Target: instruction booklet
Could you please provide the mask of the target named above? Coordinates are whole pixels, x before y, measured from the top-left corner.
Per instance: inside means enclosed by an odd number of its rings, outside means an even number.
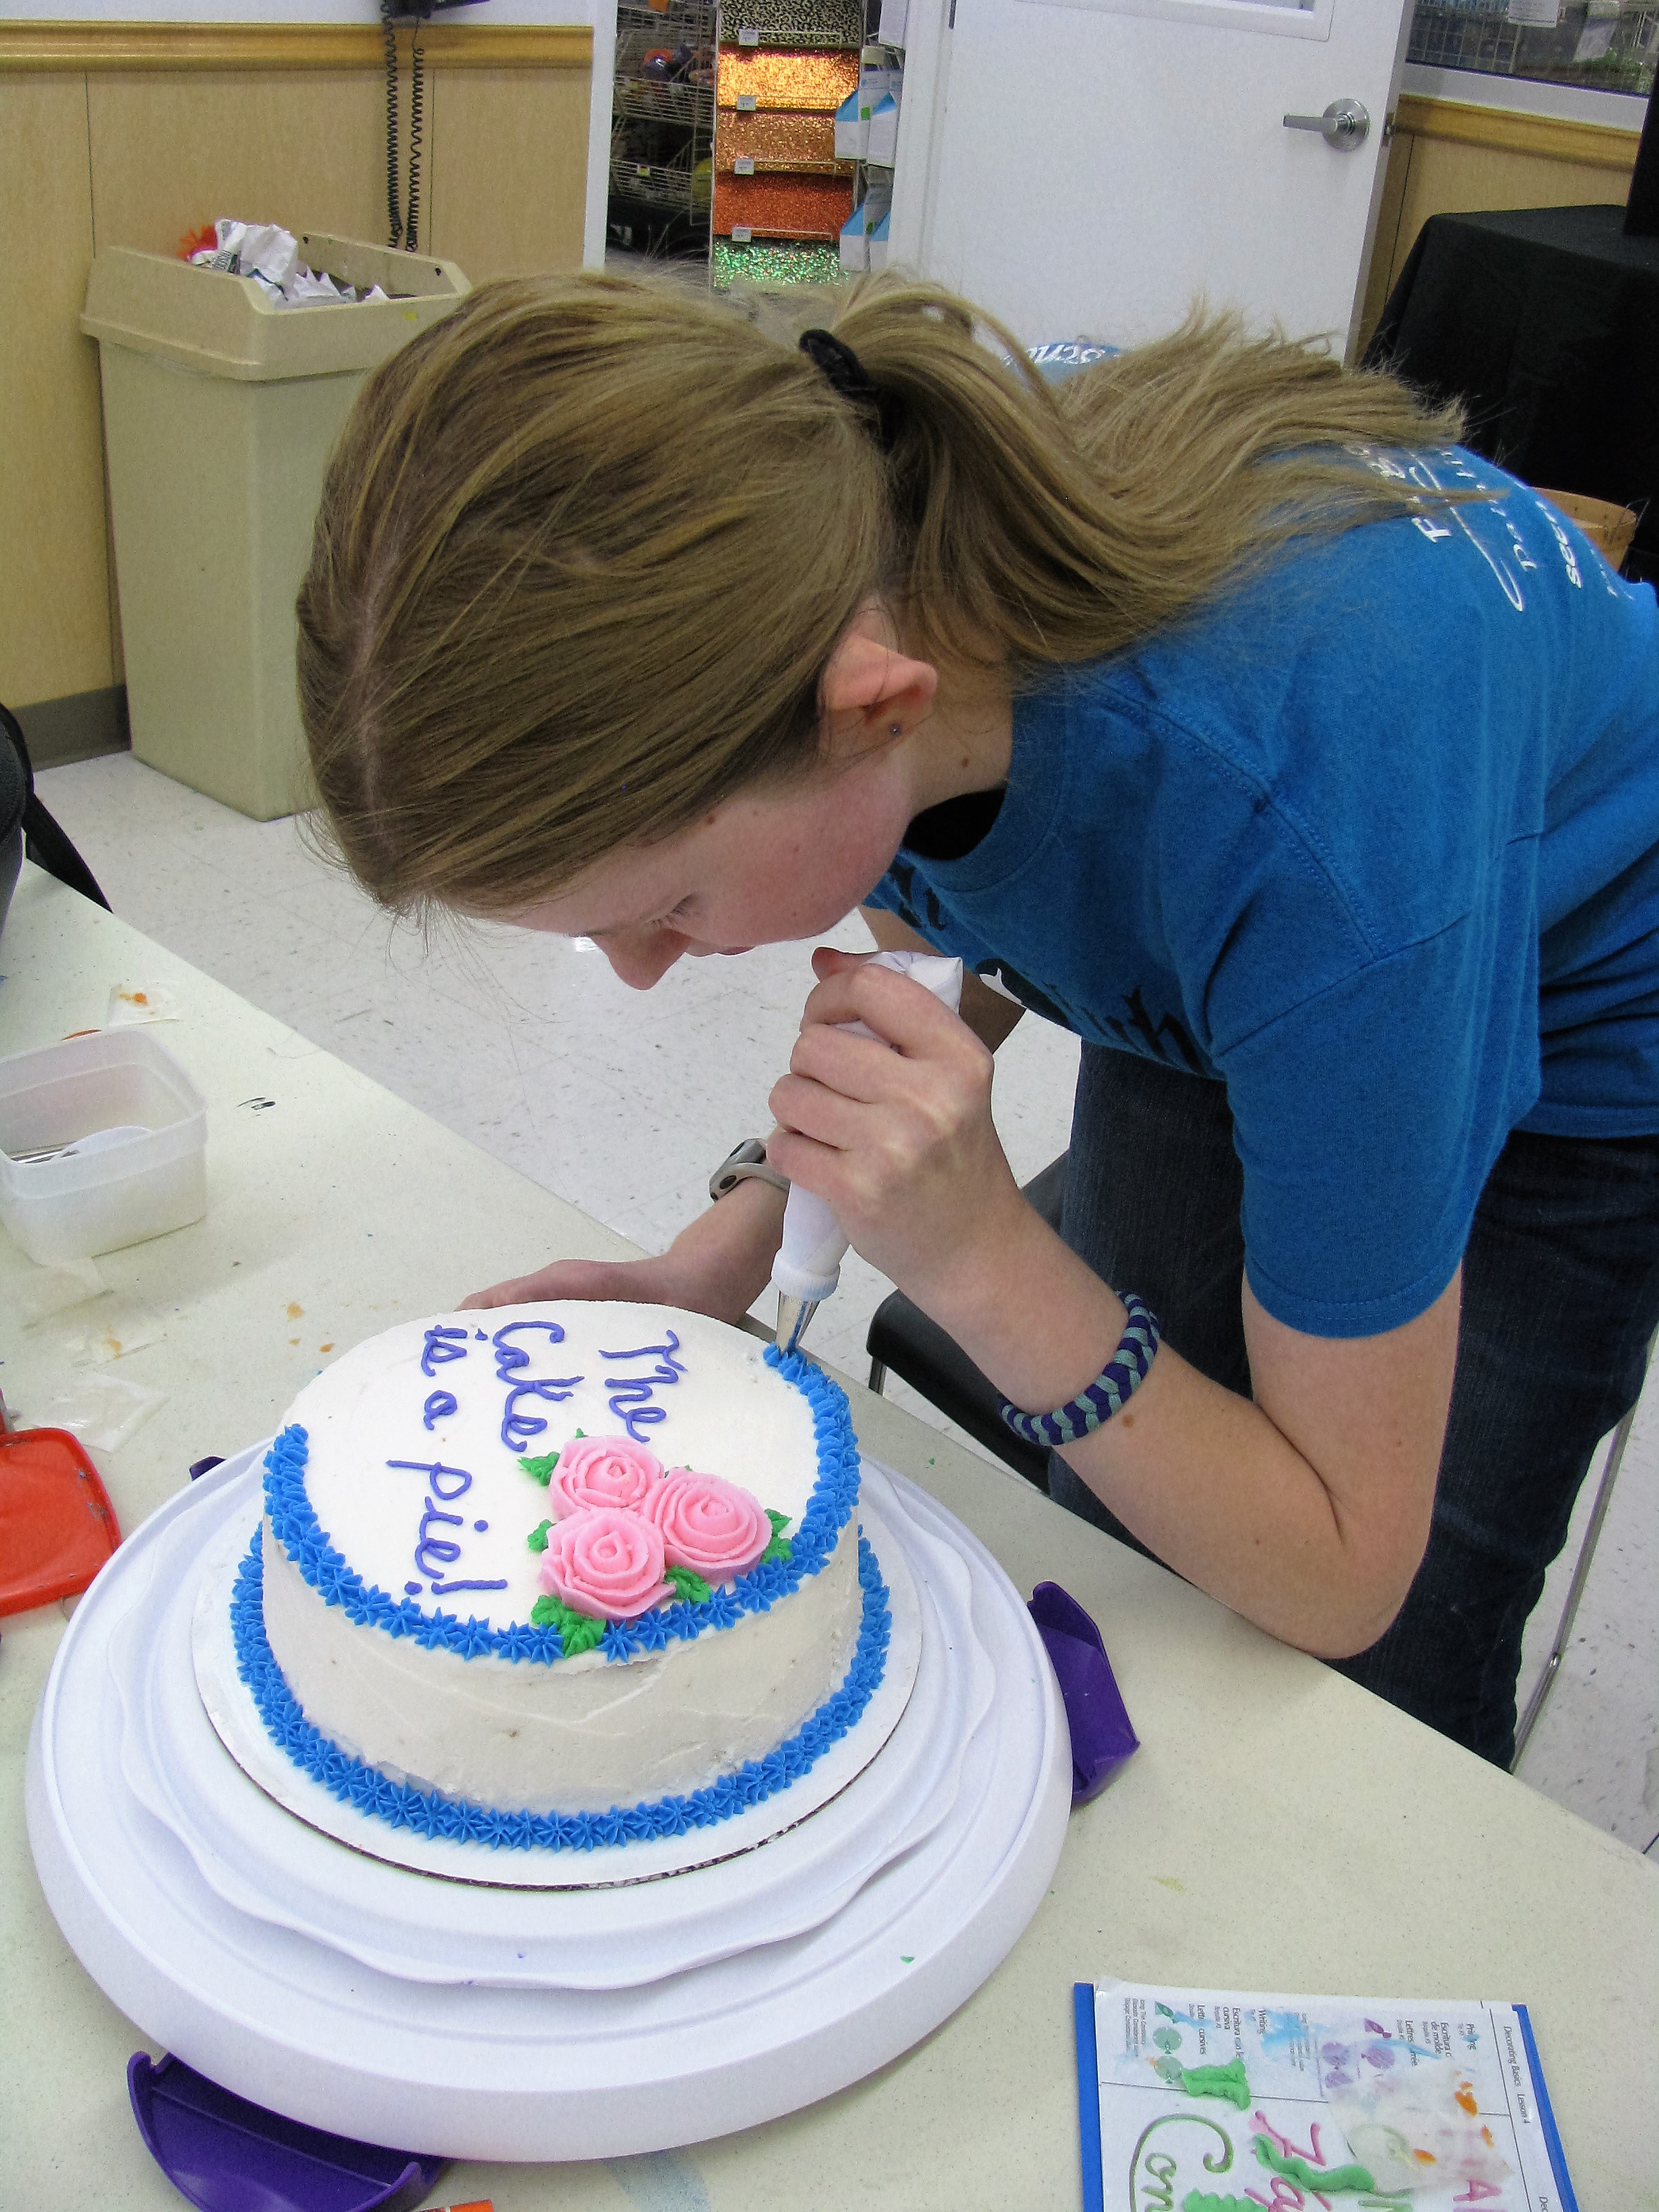
[[[1297,2212],[1317,2205],[1328,2212],[1577,2212],[1525,2006],[1502,2002],[1250,1994],[1108,1982],[1078,1984],[1074,1990],[1085,2212]]]

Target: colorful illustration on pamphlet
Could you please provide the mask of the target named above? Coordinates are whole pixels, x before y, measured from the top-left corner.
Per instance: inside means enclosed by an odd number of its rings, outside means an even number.
[[[1195,1993],[1109,1982],[1078,1987],[1077,2007],[1085,2205],[1090,2212],[1577,2212],[1522,2006]]]

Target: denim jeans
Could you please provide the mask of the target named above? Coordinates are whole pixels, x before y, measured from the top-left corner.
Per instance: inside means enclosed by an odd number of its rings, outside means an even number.
[[[1640,1395],[1648,1342],[1659,1322],[1659,1136],[1586,1139],[1511,1134],[1483,1191],[1464,1259],[1459,1350],[1428,1548],[1398,1618],[1377,1643],[1338,1670],[1497,1765],[1513,1756],[1522,1632],[1567,1534],[1573,1504],[1597,1444]],[[1182,1357],[1225,1387],[1248,1395],[1249,1372],[1242,1324],[1242,1175],[1224,1087],[1115,1049],[1083,1046],[1062,1223],[1064,1240],[1107,1281],[1145,1298]],[[1145,1551],[1057,1455],[1050,1461],[1050,1495],[1073,1511]]]

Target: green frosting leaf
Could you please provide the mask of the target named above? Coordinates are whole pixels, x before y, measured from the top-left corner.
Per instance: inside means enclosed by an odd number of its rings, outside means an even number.
[[[551,1475],[556,1466],[559,1454],[554,1453],[538,1457],[520,1457],[518,1463],[524,1471],[545,1488],[549,1484]]]
[[[564,1656],[574,1656],[590,1650],[601,1641],[605,1632],[605,1622],[581,1614],[567,1606],[555,1595],[549,1594],[538,1598],[531,1612],[531,1625],[540,1627],[554,1626],[558,1630]]]
[[[1370,2171],[1357,2163],[1334,2167],[1313,2166],[1303,2156],[1281,2154],[1266,2135],[1257,2134],[1254,2139],[1256,2158],[1267,2171],[1283,2176],[1302,2187],[1330,2193],[1375,2192],[1376,2185]]]
[[[694,1604],[707,1602],[713,1596],[712,1586],[694,1571],[685,1567],[670,1566],[665,1570],[665,1577],[672,1586],[682,1601]]]
[[[548,1533],[553,1523],[545,1518],[526,1538],[526,1545],[533,1553],[544,1553],[547,1547]]]
[[[1224,2196],[1202,2192],[1194,2188],[1182,2200],[1182,2212],[1257,2212],[1257,2208],[1245,2199],[1231,2194]]]
[[[787,1561],[792,1558],[792,1545],[785,1539],[784,1532],[790,1525],[791,1517],[771,1509],[764,1509],[772,1528],[772,1536],[767,1547],[756,1564],[760,1565],[776,1560]]]
[[[1207,2066],[1181,2069],[1181,2086],[1185,2093],[1194,2097],[1214,2096],[1231,2101],[1240,2112],[1247,2110],[1252,2100],[1242,2059],[1237,2056],[1226,2067]]]

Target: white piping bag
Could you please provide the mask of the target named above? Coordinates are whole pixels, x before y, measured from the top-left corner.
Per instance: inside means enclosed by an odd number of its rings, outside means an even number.
[[[774,1263],[771,1283],[780,1294],[775,1337],[780,1351],[794,1351],[817,1304],[838,1287],[841,1263],[850,1241],[842,1234],[827,1202],[801,1187],[793,1187],[786,1204],[781,1244]],[[959,1011],[963,972],[962,961],[955,957],[905,951],[880,951],[867,963],[906,975],[926,988],[953,1013]],[[841,1025],[850,1034],[871,1037],[875,1034],[860,1021]]]

